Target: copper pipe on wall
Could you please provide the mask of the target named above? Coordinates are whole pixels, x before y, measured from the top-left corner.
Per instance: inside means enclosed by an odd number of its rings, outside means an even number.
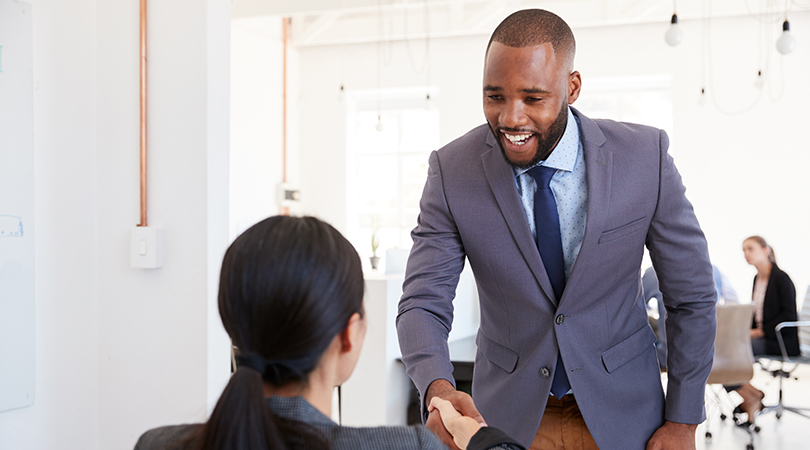
[[[282,34],[283,52],[282,75],[282,162],[282,166],[283,173],[282,182],[287,184],[287,55],[289,18],[282,18]],[[285,206],[281,208],[280,215],[289,215],[289,207]]]
[[[147,226],[147,164],[146,141],[146,124],[147,120],[146,95],[147,70],[146,49],[146,0],[140,0],[140,223],[137,225],[143,227]]]

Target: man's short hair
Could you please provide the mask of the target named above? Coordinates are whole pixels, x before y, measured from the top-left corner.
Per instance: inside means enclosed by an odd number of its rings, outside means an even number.
[[[572,31],[565,21],[554,13],[540,9],[528,9],[515,12],[503,20],[494,31],[487,46],[487,52],[493,41],[511,47],[527,47],[550,43],[556,55],[564,58],[569,64],[573,65],[576,44]]]

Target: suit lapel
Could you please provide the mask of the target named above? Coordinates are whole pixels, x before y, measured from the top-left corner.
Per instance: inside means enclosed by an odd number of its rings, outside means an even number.
[[[557,300],[555,296],[535,242],[528,225],[526,214],[517,191],[514,173],[511,167],[504,159],[492,133],[489,132],[486,143],[490,148],[483,153],[481,157],[483,166],[488,182],[511,233],[527,264],[549,300],[556,305]]]
[[[587,270],[587,266],[592,259],[591,255],[597,250],[598,241],[609,213],[609,208],[611,192],[613,153],[603,147],[606,139],[596,123],[572,108],[574,113],[580,120],[580,129],[584,155],[587,183],[587,216],[585,233],[582,244],[564,294],[563,299],[567,297],[569,292],[575,289],[579,280]],[[569,285],[573,289],[568,289]]]

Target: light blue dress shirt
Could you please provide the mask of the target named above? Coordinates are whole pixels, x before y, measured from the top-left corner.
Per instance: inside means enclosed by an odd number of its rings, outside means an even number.
[[[587,186],[586,171],[578,121],[569,107],[567,125],[563,135],[547,160],[537,164],[558,169],[549,183],[556,201],[559,218],[564,260],[566,281],[569,279],[581,247],[586,227],[587,211]],[[534,196],[536,189],[536,183],[533,177],[526,173],[529,169],[521,169],[513,168],[516,178],[517,186],[532,234],[536,239],[536,228],[534,218]]]

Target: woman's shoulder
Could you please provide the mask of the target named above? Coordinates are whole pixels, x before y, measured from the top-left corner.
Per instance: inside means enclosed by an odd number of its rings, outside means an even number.
[[[374,448],[398,449],[407,450],[426,449],[447,450],[440,440],[422,425],[402,426],[388,426],[366,427],[340,426],[313,406],[304,397],[285,397],[273,396],[268,399],[269,407],[279,416],[316,430],[328,440],[333,450],[354,449],[366,447],[370,445]]]
[[[425,449],[446,450],[446,448],[437,437],[422,425],[414,425],[410,426],[353,427],[341,427],[337,426],[332,429],[328,438],[333,450],[356,449],[360,443],[371,444],[376,448],[411,450],[418,449]]]
[[[787,282],[792,283],[792,279],[790,278],[788,274],[775,264],[773,264],[772,269],[772,274],[771,278],[778,282]]]
[[[186,424],[182,425],[176,425],[159,427],[147,431],[140,437],[135,446],[135,450],[171,450],[175,449],[180,450],[184,449],[188,440],[192,435],[196,431],[203,425],[200,424]]]
[[[356,449],[360,442],[372,444],[374,448],[381,448],[407,450],[424,449],[447,450],[447,448],[435,435],[422,425],[409,426],[362,428],[338,427],[345,435],[343,439],[333,437],[330,441],[333,450],[350,449]],[[470,441],[468,449],[488,449],[523,450],[523,447],[500,430],[489,427],[483,427],[473,437]]]

